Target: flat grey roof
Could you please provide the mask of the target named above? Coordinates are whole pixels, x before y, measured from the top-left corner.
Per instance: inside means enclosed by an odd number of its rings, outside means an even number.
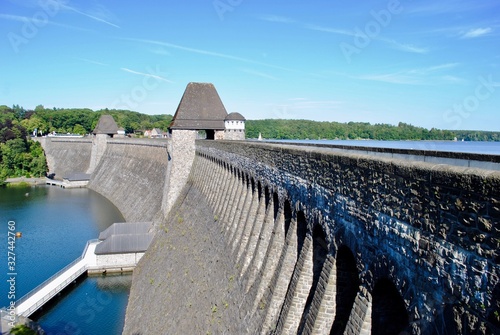
[[[149,232],[152,226],[152,222],[123,222],[121,223],[115,223],[99,234],[99,240],[103,241],[96,246],[95,254],[99,255],[108,254],[126,253],[145,252],[148,248],[153,237],[153,233]]]
[[[115,223],[99,234],[99,240],[104,240],[113,235],[141,234],[148,233],[152,225],[152,222],[123,222],[119,223]]]
[[[126,253],[145,252],[148,248],[150,244],[154,234],[148,233],[144,234],[112,235],[105,240],[97,245],[95,251],[95,255],[109,254]]]

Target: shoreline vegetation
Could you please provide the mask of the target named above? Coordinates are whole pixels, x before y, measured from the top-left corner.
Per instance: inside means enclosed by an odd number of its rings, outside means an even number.
[[[158,128],[167,132],[173,116],[168,114],[154,115],[149,115],[127,110],[115,110],[103,109],[95,111],[87,108],[55,108],[49,109],[39,104],[34,110],[27,110],[18,105],[8,106],[0,104],[0,186],[5,185],[8,178],[40,178],[45,176],[47,171],[46,159],[40,143],[31,140],[29,135],[42,136],[50,133],[86,135],[91,133],[95,127],[101,115],[106,114],[112,115],[119,127],[123,128],[128,135],[141,136],[146,129]],[[246,120],[246,138],[258,138],[260,133],[264,139],[293,139],[302,140],[306,139],[345,140],[393,140],[496,141],[500,141],[500,131],[489,131],[426,129],[401,122],[397,125],[385,124],[373,124],[362,122],[350,122],[346,123],[303,120],[264,119],[262,120]]]
[[[17,178],[6,178],[4,182],[5,183],[7,187],[25,187],[32,186],[45,185],[46,183],[46,179],[45,177],[33,178],[19,177],[15,177]]]
[[[303,120],[263,119],[265,120],[247,120],[246,125],[246,132],[247,138],[257,138],[260,132],[263,138],[270,139],[292,139],[303,140],[307,139],[322,140],[428,140],[440,141],[441,140],[450,141],[456,140],[473,141],[500,141],[500,132],[467,130],[445,130],[433,128],[429,129],[415,126],[401,122],[397,125],[383,124],[373,124],[361,122],[350,122],[346,123]]]

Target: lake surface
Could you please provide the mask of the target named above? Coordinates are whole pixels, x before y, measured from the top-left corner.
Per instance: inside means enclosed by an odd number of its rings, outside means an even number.
[[[335,145],[358,146],[374,147],[400,149],[428,150],[431,151],[444,151],[455,152],[472,153],[487,154],[500,155],[500,142],[467,141],[391,141],[369,140],[269,140],[291,143],[302,143]]]
[[[15,295],[17,300],[48,278],[81,255],[88,240],[97,238],[99,233],[115,222],[124,222],[124,218],[115,206],[102,196],[89,189],[64,189],[52,186],[0,188],[0,237],[0,266],[2,270],[0,289],[0,305],[5,306],[11,301],[8,297],[9,287],[7,281],[9,272],[7,255],[9,250],[8,237],[8,227],[14,225],[16,232],[22,232],[22,237],[15,240],[15,268],[16,278]],[[117,334],[121,333],[131,280],[131,275],[124,276],[89,277],[79,282],[72,290],[68,290],[56,304],[52,303],[39,314],[41,327],[46,329],[48,334]]]

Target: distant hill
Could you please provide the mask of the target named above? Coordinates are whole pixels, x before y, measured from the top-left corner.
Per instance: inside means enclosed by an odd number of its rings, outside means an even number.
[[[396,126],[388,124],[373,124],[361,122],[352,122],[346,123],[303,120],[266,119],[262,120],[246,120],[246,138],[257,138],[259,134],[268,139],[364,139],[387,140],[454,140],[452,139],[471,141],[500,141],[500,132],[465,130],[443,130],[434,128],[428,129],[401,122]],[[0,106],[0,122],[6,119],[16,120],[29,133],[36,129],[44,134],[54,131],[58,133],[73,133],[86,134],[91,132],[102,114],[111,114],[119,126],[124,128],[128,134],[139,130],[158,128],[166,131],[172,119],[172,115],[167,114],[155,115],[144,114],[128,110],[115,110],[103,109],[95,111],[87,108],[55,108],[49,109],[39,105],[33,110],[27,110],[15,104],[12,108],[5,106]]]
[[[261,132],[263,138],[270,139],[362,139],[385,140],[454,140],[479,141],[500,141],[500,132],[459,130],[461,131],[442,130],[434,128],[430,129],[423,128],[400,122],[397,126],[388,124],[374,124],[359,122],[340,123],[338,122],[324,122],[305,120],[263,119],[265,120],[246,120],[246,130],[247,138],[257,138]]]
[[[159,115],[149,115],[127,110],[115,110],[103,109],[95,111],[87,108],[45,108],[40,105],[33,110],[26,110],[18,105],[15,105],[11,108],[4,106],[0,106],[0,121],[8,116],[14,118],[31,134],[35,128],[45,134],[54,131],[58,133],[69,133],[88,134],[94,129],[100,116],[104,114],[109,114],[113,116],[119,127],[123,127],[127,133],[132,133],[138,130],[154,129],[155,127],[166,131],[172,119],[172,115],[165,114]]]

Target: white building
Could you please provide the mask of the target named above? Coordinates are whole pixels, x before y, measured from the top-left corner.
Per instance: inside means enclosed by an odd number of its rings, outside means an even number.
[[[239,113],[234,112],[227,115],[224,121],[225,128],[224,139],[227,140],[245,140],[245,118]]]

